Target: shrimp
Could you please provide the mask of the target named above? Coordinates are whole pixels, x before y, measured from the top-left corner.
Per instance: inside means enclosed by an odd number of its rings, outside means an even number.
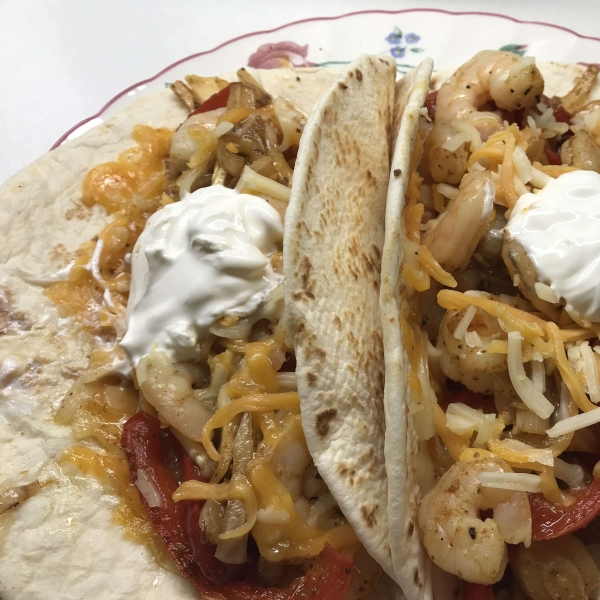
[[[468,327],[468,331],[477,333],[481,345],[471,346],[462,338],[458,340],[454,334],[457,327],[462,320],[466,309],[459,311],[447,311],[440,328],[440,333],[443,344],[440,365],[445,375],[451,379],[459,381],[472,391],[483,393],[493,393],[497,379],[507,373],[507,356],[499,353],[488,353],[487,348],[492,340],[500,338],[506,339],[506,335],[501,329],[497,319],[491,317],[481,309],[477,309]]]
[[[485,488],[480,485],[478,475],[483,472],[512,472],[506,462],[494,456],[475,458],[453,464],[436,485],[424,498],[419,509],[419,522],[424,535],[424,544],[432,561],[444,570],[470,582],[488,585],[499,581],[503,575],[508,560],[507,542],[515,544],[523,541],[527,547],[531,542],[531,516],[527,495],[522,492]],[[494,509],[494,517],[482,520],[479,513],[487,509]]]
[[[503,118],[495,113],[478,110],[492,99],[499,108],[511,111],[533,106],[539,101],[544,88],[544,80],[532,58],[525,58],[509,52],[487,50],[480,52],[456,71],[453,76],[443,84],[437,95],[435,121],[449,123],[455,118],[471,122],[479,131],[484,141],[493,133],[502,128]]]
[[[153,350],[139,361],[136,371],[136,375],[140,389],[146,399],[159,413],[164,420],[186,436],[197,442],[202,442],[202,429],[212,415],[201,400],[200,391],[192,389],[192,377],[189,370],[173,365],[168,355],[162,351]]]
[[[424,146],[423,158],[421,164],[424,171],[428,171],[435,182],[458,185],[466,172],[469,153],[466,147],[466,142],[453,151],[447,150],[443,146],[446,142],[456,135],[457,131],[449,123],[436,123],[427,136]]]
[[[535,287],[535,284],[539,281],[536,269],[533,263],[519,242],[513,239],[506,237],[502,249],[502,257],[509,273],[513,281],[517,281],[517,287],[521,292],[531,303],[535,308],[543,313],[555,322],[559,320],[559,312],[556,305],[538,297]]]
[[[583,128],[575,133],[575,135],[566,141],[561,148],[560,155],[562,163],[569,166],[573,166],[579,169],[594,171],[600,174],[600,148],[590,133]]]
[[[188,168],[187,164],[191,160],[199,145],[200,141],[189,134],[196,128],[202,127],[208,130],[212,130],[216,127],[218,118],[225,112],[225,108],[215,109],[215,110],[197,114],[190,117],[180,126],[174,136],[171,148],[170,157],[171,161],[175,168],[180,171],[184,171]]]
[[[447,271],[454,272],[466,268],[475,248],[479,242],[487,226],[488,217],[491,213],[495,196],[495,189],[488,172],[471,172],[466,175],[461,182],[459,194],[449,205],[445,212],[428,224],[434,224],[423,237],[422,243],[429,249],[435,258]]]

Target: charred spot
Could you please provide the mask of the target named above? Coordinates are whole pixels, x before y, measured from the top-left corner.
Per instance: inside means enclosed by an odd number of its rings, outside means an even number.
[[[475,540],[477,536],[475,527],[469,527],[469,534],[472,540]]]
[[[317,381],[317,376],[315,373],[309,372],[307,374],[307,380],[310,387],[314,387],[316,385]]]
[[[471,89],[471,87],[472,86],[468,85],[467,84],[466,89]]]
[[[348,89],[348,85],[343,82],[339,82],[338,85],[339,88],[343,90],[347,90]]]
[[[397,177],[401,176],[402,172],[402,170],[400,169],[394,169],[393,173],[395,177]]]
[[[375,178],[369,169],[367,169],[366,172],[367,179],[372,180],[376,179]]]
[[[341,324],[342,326],[341,320],[338,315],[334,315],[333,318],[333,322],[335,326],[339,329],[341,329]]]
[[[422,584],[419,571],[416,567],[413,572],[413,578],[414,584],[418,587],[422,587]]]
[[[365,523],[368,528],[373,528],[377,523],[377,518],[375,514],[378,508],[378,504],[377,504],[369,510],[365,505],[361,506],[360,511],[361,511],[361,515]]]
[[[510,89],[510,92],[511,94],[514,93],[515,90],[514,89]]]
[[[330,408],[323,411],[316,416],[316,428],[317,432],[321,437],[325,437],[329,432],[331,421],[336,418],[338,412],[336,408]]]
[[[356,72],[356,77],[359,82],[362,82],[363,78],[363,76],[362,72],[358,69],[356,69],[355,74]]]
[[[530,87],[528,88],[524,91],[524,96],[527,96],[529,92],[530,92],[532,88]]]
[[[296,81],[299,81],[297,82],[301,81],[300,77],[298,76],[296,76]]]
[[[381,252],[379,248],[374,243],[372,246],[372,249],[378,261],[382,260],[381,259]]]

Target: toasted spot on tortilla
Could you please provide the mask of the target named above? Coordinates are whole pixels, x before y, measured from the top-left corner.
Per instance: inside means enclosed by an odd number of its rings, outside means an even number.
[[[362,72],[360,69],[356,69],[355,74],[356,72],[356,77],[359,82],[362,82],[363,76]]]
[[[421,579],[420,574],[418,567],[415,567],[413,574],[413,579],[416,586],[420,588],[424,585]]]
[[[316,416],[316,429],[318,433],[321,437],[325,437],[329,433],[331,421],[336,418],[338,412],[336,408],[330,408],[323,411]]]
[[[341,329],[341,324],[342,326],[341,320],[338,315],[334,315],[333,318],[333,322],[336,327],[336,328]]]
[[[360,511],[361,511],[361,515],[365,523],[368,528],[373,528],[377,524],[377,520],[376,513],[380,505],[377,504],[370,509],[366,505],[361,506]]]
[[[347,90],[348,88],[347,84],[344,84],[346,83],[340,81],[338,84],[338,87],[343,90]]]
[[[317,380],[317,376],[315,373],[309,372],[307,374],[307,379],[309,386],[314,387],[316,384]]]
[[[22,331],[29,331],[32,326],[31,321],[22,313],[13,309],[13,300],[12,293],[6,288],[0,288],[0,334],[16,333]]]

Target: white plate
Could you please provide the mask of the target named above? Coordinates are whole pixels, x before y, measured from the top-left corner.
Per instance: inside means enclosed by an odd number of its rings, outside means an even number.
[[[243,66],[270,68],[292,64],[299,66],[322,66],[346,64],[361,53],[394,56],[399,73],[405,72],[427,56],[434,58],[436,70],[456,67],[481,49],[505,49],[546,61],[558,61],[587,64],[600,62],[600,39],[581,35],[558,25],[522,21],[503,15],[478,12],[456,13],[439,9],[408,9],[399,11],[372,10],[355,12],[335,17],[312,18],[284,25],[275,29],[250,33],[228,41],[215,48],[185,58],[165,68],[152,78],[134,84],[113,98],[96,114],[75,125],[54,144],[53,148],[77,136],[116,113],[134,99],[156,92],[188,74],[208,76],[232,72]]]

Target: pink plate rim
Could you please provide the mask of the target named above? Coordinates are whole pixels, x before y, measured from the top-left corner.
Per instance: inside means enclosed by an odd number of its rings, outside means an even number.
[[[178,65],[197,57],[211,54],[224,47],[246,38],[279,31],[296,25],[318,21],[332,21],[363,14],[386,14],[393,15],[416,12],[431,13],[439,13],[456,16],[467,15],[483,16],[499,18],[522,24],[537,25],[548,27],[564,31],[582,39],[587,39],[600,42],[600,37],[589,36],[581,34],[564,26],[544,22],[523,20],[503,14],[480,11],[453,11],[435,8],[411,8],[407,9],[395,10],[376,9],[355,11],[335,16],[313,17],[298,20],[269,29],[251,32],[235,37],[220,44],[209,50],[198,52],[178,60],[164,68],[153,76],[135,83],[120,92],[103,105],[100,110],[93,115],[84,119],[72,127],[59,138],[52,146],[50,150],[53,150],[62,144],[68,137],[72,133],[80,127],[94,119],[99,118],[107,108],[124,95],[140,86],[155,80],[163,74]]]

